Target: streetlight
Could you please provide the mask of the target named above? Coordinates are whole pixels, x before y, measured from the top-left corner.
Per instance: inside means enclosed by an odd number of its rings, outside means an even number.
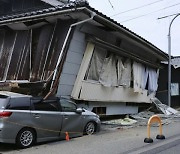
[[[173,22],[180,14],[179,12],[177,15],[176,13],[176,15],[171,21],[169,26],[168,37],[168,56],[169,54],[168,63],[168,105],[171,106],[171,27]]]

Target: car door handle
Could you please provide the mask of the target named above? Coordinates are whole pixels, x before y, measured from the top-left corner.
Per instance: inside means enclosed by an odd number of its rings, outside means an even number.
[[[68,115],[65,115],[63,116],[66,121],[68,119]]]
[[[34,116],[32,117],[39,118],[40,118],[40,115],[37,113],[36,113],[32,115]]]

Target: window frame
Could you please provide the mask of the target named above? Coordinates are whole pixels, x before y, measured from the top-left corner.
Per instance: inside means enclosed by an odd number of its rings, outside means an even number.
[[[72,100],[64,99],[60,99],[59,103],[61,107],[62,112],[76,112],[77,108],[77,104],[71,101]],[[66,108],[64,108],[61,102],[64,101],[65,101],[69,103],[70,104],[74,105],[75,107],[75,109],[70,110]],[[65,102],[65,104],[66,104],[66,103]]]
[[[59,99],[49,99],[45,100],[41,99],[31,99],[31,110],[38,111],[53,112],[61,112],[61,107],[59,101]],[[52,107],[51,109],[46,107],[46,109],[40,107],[43,107],[41,106],[37,109],[35,106],[35,104],[39,104],[37,103],[42,104],[46,104],[44,105],[48,104],[48,106],[54,107],[55,110],[52,110]],[[57,103],[52,103],[55,102]]]

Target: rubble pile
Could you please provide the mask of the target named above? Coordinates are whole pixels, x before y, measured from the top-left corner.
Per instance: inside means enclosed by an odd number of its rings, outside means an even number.
[[[124,129],[129,128],[140,126],[147,126],[148,121],[150,117],[154,115],[158,115],[160,117],[162,124],[163,125],[167,125],[173,122],[176,122],[180,120],[180,108],[174,109],[164,104],[161,104],[159,101],[157,104],[157,99],[153,105],[148,109],[144,111],[137,113],[138,114],[127,115],[126,118],[120,119],[111,120],[107,121],[103,121],[102,124],[102,125],[106,125],[106,128],[116,128],[120,129],[120,128]],[[153,125],[152,123],[152,127],[158,127],[159,125],[158,123],[154,123]]]

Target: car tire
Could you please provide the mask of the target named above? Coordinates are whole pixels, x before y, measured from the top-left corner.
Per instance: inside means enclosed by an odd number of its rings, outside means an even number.
[[[31,146],[35,143],[36,138],[35,131],[33,129],[29,128],[24,128],[20,130],[16,138],[16,143],[19,148],[27,148]]]
[[[92,135],[95,131],[96,130],[96,126],[94,122],[88,122],[85,127],[84,130],[85,134],[90,135]]]

